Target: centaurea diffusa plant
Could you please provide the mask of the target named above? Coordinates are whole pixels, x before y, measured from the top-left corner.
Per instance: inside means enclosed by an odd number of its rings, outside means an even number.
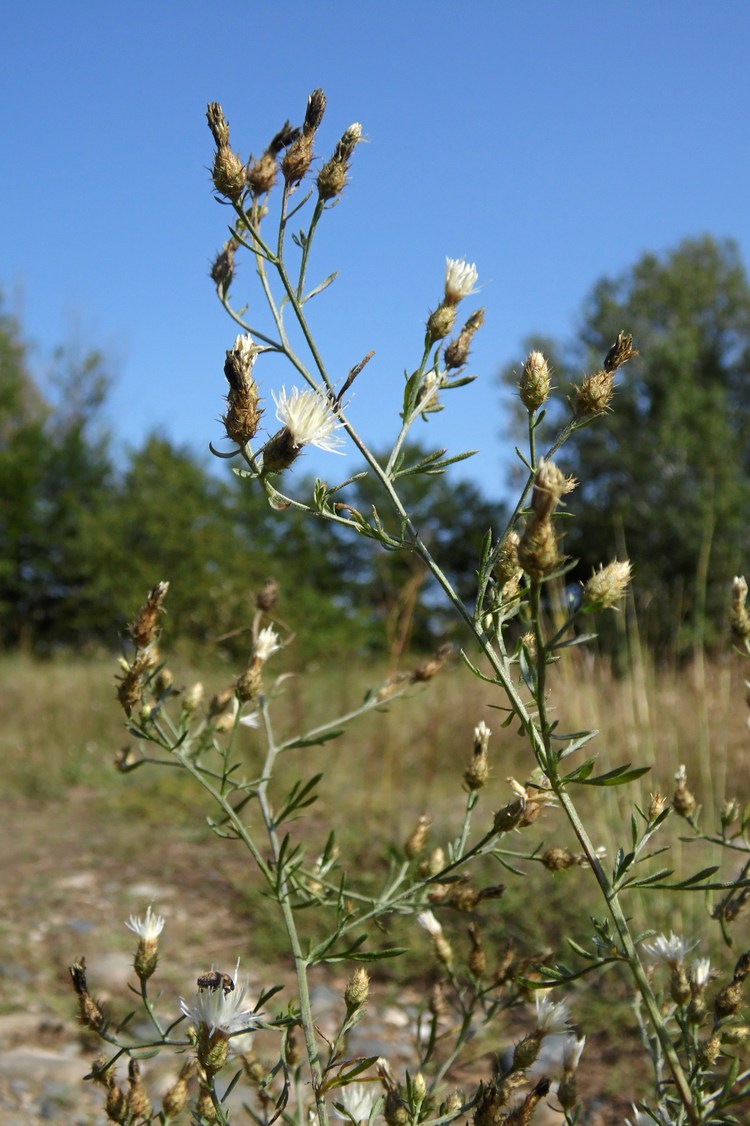
[[[631,929],[629,895],[635,889],[713,890],[713,867],[672,885],[668,869],[653,870],[650,842],[673,810],[658,794],[644,811],[635,805],[626,842],[610,862],[588,836],[577,795],[633,782],[647,769],[627,764],[597,773],[595,760],[580,754],[596,733],[563,734],[551,717],[552,672],[567,650],[592,638],[583,629],[587,614],[619,607],[631,578],[630,561],[617,559],[600,568],[548,626],[550,591],[568,572],[560,518],[576,485],[555,460],[567,440],[584,425],[606,425],[620,368],[636,354],[631,337],[620,331],[599,368],[574,390],[567,422],[538,449],[553,377],[544,355],[532,351],[519,378],[519,396],[529,419],[525,482],[507,525],[486,530],[478,556],[476,594],[471,607],[460,599],[401,499],[402,478],[437,475],[471,453],[434,452],[410,462],[407,439],[414,425],[445,405],[441,399],[473,379],[465,372],[471,341],[484,322],[484,309],[472,311],[452,341],[458,306],[477,293],[477,267],[448,257],[441,300],[427,318],[421,352],[403,387],[396,437],[388,457],[377,458],[351,423],[345,397],[372,355],[356,360],[340,387],[335,384],[315,340],[307,303],[333,283],[334,275],[308,286],[311,255],[322,218],[339,199],[363,128],[357,122],[346,129],[315,179],[309,180],[326,103],[322,90],[311,93],[301,128],[285,123],[256,159],[243,160],[229,144],[229,127],[218,103],[208,106],[208,121],[215,143],[213,186],[233,215],[228,239],[210,270],[218,297],[241,333],[226,354],[227,410],[223,420],[229,449],[213,449],[219,457],[240,459],[234,472],[263,490],[280,521],[290,508],[371,540],[385,549],[414,552],[433,577],[466,632],[465,665],[486,684],[490,703],[520,730],[528,745],[529,771],[524,784],[513,779],[501,808],[485,809],[492,769],[491,727],[479,718],[466,748],[461,811],[454,833],[428,848],[432,817],[416,810],[407,842],[393,847],[391,865],[379,888],[345,866],[332,832],[317,860],[308,859],[296,823],[315,800],[322,776],[301,777],[286,791],[277,784],[277,761],[340,734],[345,725],[441,675],[448,651],[373,687],[360,707],[287,739],[277,736],[274,715],[281,684],[268,673],[282,642],[274,615],[277,589],[259,592],[247,667],[205,706],[199,692],[177,690],[156,649],[167,583],[157,585],[131,627],[132,655],[123,662],[118,695],[134,737],[151,748],[148,755],[122,754],[117,762],[123,772],[154,764],[181,767],[203,788],[215,806],[210,827],[244,846],[283,924],[295,987],[270,1010],[281,984],[263,992],[252,1009],[243,1008],[245,989],[226,973],[196,967],[199,994],[181,1007],[188,1028],[157,1014],[136,964],[154,1035],[148,1042],[124,1038],[89,995],[82,960],[73,974],[84,1020],[113,1046],[113,1054],[93,1068],[95,1077],[109,1076],[120,1055],[168,1047],[192,1050],[198,1089],[191,1109],[196,1122],[229,1122],[228,1090],[220,1078],[232,1068],[231,1040],[261,1027],[276,1046],[263,1060],[246,1051],[228,1086],[245,1079],[252,1092],[245,1106],[254,1122],[327,1123],[331,1112],[359,1123],[382,1116],[390,1126],[472,1119],[479,1126],[530,1122],[541,1102],[548,1101],[570,1125],[580,1119],[577,1076],[586,1039],[573,1033],[567,999],[549,993],[614,965],[625,970],[638,1001],[643,1040],[655,1074],[652,1120],[697,1125],[731,1120],[732,1108],[750,1091],[747,1073],[724,1062],[740,1042],[746,959],[711,1003],[706,960],[685,968],[686,940]],[[502,885],[484,882],[481,859],[487,857],[516,877],[520,860],[540,862],[549,872],[589,871],[602,896],[604,916],[594,920],[591,946],[572,945],[579,965],[517,955],[487,942],[486,904],[502,918]],[[375,940],[397,915],[413,923],[411,942],[429,941],[437,979],[417,1025],[414,1067],[398,1077],[388,1060],[349,1055],[350,1034],[361,1020],[378,1021],[364,964],[397,957],[402,951]],[[284,474],[310,445],[338,454],[348,438],[383,497],[379,506],[361,514],[346,501],[351,477],[331,486],[317,479],[311,495],[295,495]],[[311,998],[310,971],[334,963],[350,967],[334,1033],[321,1034]],[[270,321],[250,320],[233,298],[236,256],[245,253],[253,262]],[[509,847],[544,816],[568,819],[580,850]],[[480,1042],[496,1053],[502,1038],[516,1046],[497,1058],[495,1071],[466,1091],[454,1087],[455,1068]],[[268,351],[285,357],[296,381],[289,390],[266,389],[263,358]],[[513,1038],[502,1014],[536,991],[536,1013],[525,1012],[529,1032]],[[675,790],[674,812],[695,827],[695,803],[683,777]],[[734,631],[747,642],[745,588],[735,581]],[[262,402],[271,392],[281,430],[262,436]],[[655,959],[670,965],[670,1003],[659,996]],[[244,728],[257,722],[265,751],[248,753]],[[453,916],[466,922],[472,951],[464,960]],[[129,1123],[127,1101],[113,1099],[110,1119]],[[542,1049],[555,1038],[561,1042],[556,1074]],[[280,185],[275,229],[266,233],[276,184]],[[304,926],[311,913],[317,914],[324,938]],[[309,220],[297,235],[290,231],[309,205]],[[714,1021],[707,1038],[700,1031],[713,1003]],[[187,1072],[175,1087],[187,1107]],[[746,874],[732,886],[736,896],[747,886]]]

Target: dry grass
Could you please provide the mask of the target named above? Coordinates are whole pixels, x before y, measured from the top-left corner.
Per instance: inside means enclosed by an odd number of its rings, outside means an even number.
[[[177,771],[138,771],[124,778],[112,769],[113,752],[127,739],[113,693],[113,663],[68,661],[44,665],[8,658],[0,665],[0,693],[4,721],[0,742],[4,773],[2,847],[16,877],[6,889],[4,940],[11,961],[44,985],[49,1003],[60,1013],[71,1008],[63,966],[82,951],[130,950],[130,936],[120,923],[153,895],[170,920],[172,966],[163,968],[177,989],[197,964],[234,960],[235,952],[278,969],[279,931],[238,847],[213,839],[205,826],[206,802]],[[315,855],[333,826],[354,881],[377,881],[385,869],[388,848],[402,844],[423,811],[434,819],[428,844],[442,844],[459,830],[465,799],[461,783],[476,723],[483,718],[494,731],[490,746],[492,773],[474,816],[477,834],[488,828],[494,811],[509,799],[508,776],[524,780],[532,767],[527,748],[513,727],[502,730],[493,690],[456,665],[411,695],[354,724],[340,739],[319,747],[289,753],[281,763],[282,782],[324,771],[320,800],[294,828]],[[551,671],[550,688],[561,732],[597,727],[601,734],[590,747],[602,771],[624,762],[651,765],[651,773],[633,786],[603,790],[581,787],[574,793],[594,842],[606,845],[609,857],[628,840],[632,801],[647,802],[650,791],[672,794],[675,771],[682,762],[709,825],[726,797],[748,798],[750,773],[743,671],[733,660],[679,672],[640,667],[632,677],[617,679],[605,663],[572,654]],[[580,868],[552,875],[537,862],[523,861],[523,880],[492,866],[483,873],[488,883],[506,883],[505,897],[488,904],[482,923],[488,951],[498,950],[510,937],[524,950],[562,949],[566,933],[587,944],[591,931],[589,916],[606,914],[590,878]],[[384,669],[320,669],[286,680],[275,708],[277,729],[286,735],[357,705],[367,688],[383,681]],[[700,954],[718,954],[718,965],[728,965],[736,955],[723,953],[703,895],[636,894],[625,904],[636,925],[702,937]],[[608,1027],[611,1035],[632,1023],[626,985],[611,974],[573,1000],[574,1011],[587,1030]],[[667,862],[683,875],[720,858],[710,848],[682,842],[687,826],[673,815],[660,842],[672,846]],[[574,842],[554,811],[510,842],[519,851]],[[396,922],[387,942],[404,938],[415,948],[397,974],[417,982],[424,971],[427,946],[400,932]],[[260,734],[243,731],[248,775],[262,759]],[[450,923],[459,959],[468,953],[465,917]],[[210,692],[232,680],[227,669],[211,669],[200,675]],[[195,680],[195,670],[175,673],[180,684]],[[10,989],[5,1008],[24,1002]],[[386,965],[381,986],[393,971]]]

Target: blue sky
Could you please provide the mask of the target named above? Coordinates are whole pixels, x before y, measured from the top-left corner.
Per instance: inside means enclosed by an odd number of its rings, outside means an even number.
[[[444,3],[440,0],[369,3],[110,3],[32,2],[5,11],[0,96],[3,215],[0,225],[0,283],[35,347],[32,360],[41,379],[51,347],[73,337],[107,352],[117,377],[108,412],[118,441],[139,444],[151,429],[202,452],[222,435],[223,355],[236,333],[214,296],[206,271],[225,234],[228,212],[214,201],[208,171],[213,149],[204,114],[207,101],[222,102],[239,153],[259,152],[287,117],[300,122],[309,90],[322,86],[329,100],[316,151],[325,158],[348,123],[361,121],[368,143],[356,149],[350,187],[321,227],[310,278],[339,269],[340,280],[309,308],[331,371],[341,376],[371,348],[377,352],[350,402],[351,419],[369,443],[381,449],[395,432],[404,371],[418,361],[427,313],[440,299],[445,256],[468,258],[479,270],[487,321],[473,348],[474,385],[448,398],[446,410],[418,435],[451,451],[478,446],[482,454],[462,468],[492,496],[503,495],[508,461],[497,372],[506,362],[522,362],[521,341],[531,331],[570,338],[584,298],[596,278],[619,273],[647,250],[664,250],[685,237],[707,233],[736,238],[746,262],[750,253],[748,158],[750,4],[688,0]],[[271,361],[256,373],[266,396],[292,377]],[[238,273],[235,295],[258,302],[249,261]],[[344,467],[317,453],[305,465],[331,480]]]

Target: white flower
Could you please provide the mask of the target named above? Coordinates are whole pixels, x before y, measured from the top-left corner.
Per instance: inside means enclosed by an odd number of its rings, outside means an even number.
[[[417,923],[426,930],[431,936],[435,937],[441,934],[443,929],[441,925],[432,911],[428,909],[417,914],[416,919]]]
[[[251,367],[257,357],[258,349],[249,333],[238,335],[235,340],[232,351],[238,354],[243,363]]]
[[[239,958],[234,971],[234,989],[227,992],[220,986],[216,988],[199,988],[189,1003],[180,997],[180,1006],[183,1013],[194,1027],[203,1026],[212,1034],[219,1029],[228,1036],[234,1033],[251,1031],[259,1026],[261,1015],[242,1007],[248,985],[247,979],[240,981],[238,976]]]
[[[478,272],[474,264],[469,264],[462,260],[446,258],[445,287],[445,299],[448,304],[456,304],[461,300],[475,292],[474,288],[478,279]]]
[[[253,656],[264,663],[269,659],[271,655],[278,651],[281,647],[278,634],[274,628],[270,626],[261,630],[255,643]]]
[[[344,1119],[352,1119],[358,1123],[368,1122],[376,1102],[380,1097],[377,1085],[363,1082],[354,1082],[338,1090],[336,1101],[341,1104],[347,1114],[342,1113],[334,1106],[333,1110],[337,1117]]]
[[[673,969],[682,964],[686,954],[696,946],[698,942],[690,944],[683,938],[671,932],[669,938],[662,934],[657,935],[653,942],[643,942],[642,950],[654,964],[664,963]]]
[[[578,1038],[573,1034],[566,1036],[563,1048],[563,1069],[567,1072],[574,1072],[577,1070],[586,1041],[586,1036]]]
[[[341,427],[342,423],[337,421],[330,401],[324,393],[317,389],[309,389],[301,391],[295,386],[288,395],[283,386],[280,395],[272,393],[277,410],[276,415],[278,419],[290,432],[294,446],[313,445],[327,452],[342,453],[336,447],[343,444],[343,438],[334,434],[335,430]]]
[[[710,958],[694,959],[690,976],[692,984],[701,989],[707,985],[710,977]]]
[[[474,743],[480,743],[486,746],[491,735],[491,731],[485,721],[481,720],[479,724],[475,728],[473,733]]]
[[[537,992],[536,997],[536,1028],[545,1035],[554,1034],[563,1034],[568,1032],[571,1018],[567,1004],[563,1002],[553,1002],[548,996],[541,996]]]
[[[151,906],[150,904],[142,921],[139,917],[131,915],[125,925],[135,933],[141,941],[146,943],[153,942],[158,938],[165,924],[165,919],[160,915],[153,915]]]

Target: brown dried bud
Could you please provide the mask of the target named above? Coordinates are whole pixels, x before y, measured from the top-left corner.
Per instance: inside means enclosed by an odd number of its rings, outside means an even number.
[[[210,275],[220,293],[226,297],[235,273],[235,255],[239,244],[236,239],[230,238],[216,257],[211,268]]]
[[[538,351],[532,351],[525,362],[519,383],[519,394],[522,401],[527,410],[532,412],[540,408],[548,399],[551,387],[551,378],[548,364],[543,354]]]
[[[151,1113],[151,1103],[140,1073],[140,1065],[136,1059],[131,1059],[128,1066],[129,1089],[127,1095],[128,1110],[132,1121],[149,1121]]]
[[[477,978],[481,978],[484,974],[486,970],[486,956],[481,941],[481,937],[477,925],[473,923],[468,927],[468,932],[471,943],[471,950],[468,961],[469,969]]]
[[[340,194],[347,182],[347,174],[349,162],[356,146],[361,140],[362,129],[360,123],[353,123],[344,133],[337,144],[331,159],[323,165],[317,179],[317,184],[320,198],[324,201],[331,199]]]
[[[237,679],[235,689],[236,696],[240,703],[247,703],[257,698],[262,689],[262,667],[263,663],[254,657]]]
[[[177,1117],[186,1107],[189,1094],[189,1080],[195,1072],[195,1060],[190,1059],[182,1067],[177,1081],[166,1093],[163,1100],[163,1112],[168,1119]]]
[[[687,1005],[692,995],[692,993],[685,969],[680,963],[672,968],[670,982],[670,994],[673,1001],[680,1007]]]
[[[519,561],[525,572],[534,580],[538,580],[553,571],[560,561],[556,537],[552,524],[548,519],[540,520],[534,517],[527,525],[518,546]]]
[[[228,146],[229,140],[229,129],[228,124],[224,116],[222,108],[219,103],[214,102],[208,104],[206,114],[207,120],[217,148]]]
[[[85,963],[85,958],[81,957],[78,962],[73,963],[69,968],[71,979],[79,1001],[80,1019],[83,1024],[94,1031],[99,1031],[104,1021],[104,1015],[98,1004],[91,996],[88,990]]]
[[[415,859],[423,850],[428,829],[431,823],[431,817],[427,814],[422,814],[419,819],[417,825],[405,843],[404,848],[406,855],[409,859]]]
[[[550,871],[558,871],[567,869],[576,865],[576,857],[566,849],[557,847],[553,847],[546,850],[542,856],[542,864]]]
[[[506,1105],[509,1093],[505,1085],[501,1088],[494,1084],[482,1084],[480,1086],[480,1097],[473,1119],[474,1126],[500,1126],[507,1121]]]
[[[520,1105],[513,1110],[506,1120],[506,1126],[526,1126],[530,1123],[538,1103],[548,1095],[551,1084],[550,1078],[545,1077],[539,1080]]]
[[[450,643],[446,643],[435,652],[433,656],[413,670],[410,677],[412,683],[422,683],[430,680],[436,676],[453,653],[453,647]]]
[[[697,802],[694,796],[687,787],[686,774],[685,766],[682,765],[676,775],[676,788],[672,800],[672,807],[678,815],[689,818],[693,815],[697,806]]]
[[[389,1087],[387,1093],[383,1110],[383,1116],[388,1126],[407,1126],[411,1121],[411,1116],[407,1107],[403,1100],[398,1093],[397,1089]]]
[[[450,890],[444,901],[446,905],[460,912],[470,912],[474,910],[482,897],[478,890],[464,884],[458,883],[451,886]]]
[[[302,447],[296,444],[294,436],[288,427],[284,427],[269,439],[263,449],[263,475],[280,473],[293,464],[302,451]]]
[[[255,604],[257,609],[267,613],[271,611],[276,603],[279,591],[279,584],[274,578],[270,577],[266,579],[262,588],[257,594],[255,598]]]
[[[524,814],[526,806],[526,799],[519,797],[499,810],[494,817],[493,826],[496,832],[502,833],[511,831],[519,825]]]
[[[734,982],[744,982],[750,973],[750,951],[742,954],[736,964],[734,972]]]
[[[122,1090],[113,1082],[109,1089],[105,1105],[105,1110],[108,1118],[117,1123],[125,1123],[129,1121],[129,1115],[126,1098]]]
[[[260,158],[252,163],[247,163],[246,179],[255,197],[270,192],[274,184],[277,172],[276,157],[267,149]]]
[[[129,627],[130,636],[137,649],[145,649],[155,641],[159,635],[159,615],[164,612],[163,603],[169,588],[169,582],[159,582],[149,593],[145,604]]]
[[[241,158],[225,145],[218,148],[215,155],[212,171],[212,179],[217,192],[236,203],[240,201],[246,185],[246,178],[245,169]]]
[[[650,795],[650,800],[647,813],[649,823],[653,822],[661,815],[668,804],[667,799],[661,793],[657,792]]]
[[[570,491],[565,476],[552,461],[541,458],[536,471],[531,503],[531,507],[537,519],[543,520],[550,516],[559,503],[563,495]]]
[[[317,88],[309,95],[303,127],[303,134],[312,134],[318,129],[322,121],[326,105],[326,97],[322,89]]]
[[[446,347],[444,354],[445,366],[447,370],[454,370],[463,366],[467,361],[473,336],[484,323],[484,309],[480,308],[469,317],[460,332],[459,336]]]
[[[605,358],[603,367],[606,372],[615,373],[620,366],[639,354],[633,345],[633,337],[620,330],[615,341],[609,350]]]
[[[477,791],[485,785],[489,775],[489,768],[487,748],[491,732],[487,725],[482,720],[474,730],[474,740],[473,757],[463,776],[465,786],[470,791]]]
[[[581,384],[575,387],[575,414],[579,417],[589,417],[601,414],[608,410],[613,396],[614,373],[602,370],[584,378]]]
[[[713,1067],[721,1051],[721,1037],[719,1033],[714,1033],[707,1042],[702,1045],[698,1056],[701,1066],[708,1069]]]

